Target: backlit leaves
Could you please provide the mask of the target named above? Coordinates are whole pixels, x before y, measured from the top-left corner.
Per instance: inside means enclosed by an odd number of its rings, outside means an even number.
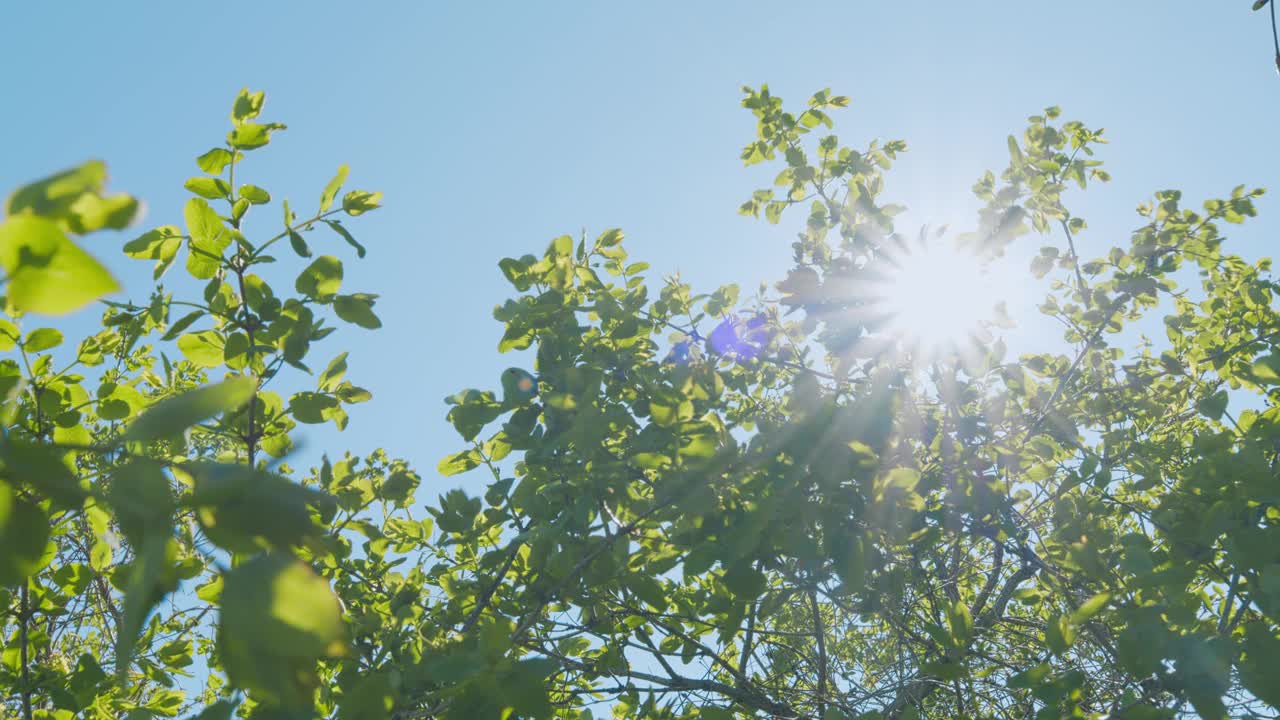
[[[163,226],[147,232],[126,244],[124,248],[125,254],[131,257],[141,259],[152,259],[156,260],[154,276],[157,280],[165,273],[175,258],[182,244],[183,236],[178,228],[174,226]]]
[[[322,193],[318,211],[322,213],[326,212],[330,209],[337,194],[346,180],[349,170],[346,164],[339,166],[337,173],[326,185]]]
[[[40,712],[82,713],[135,718],[184,715],[193,703],[172,679],[198,661],[222,666],[238,688],[249,690],[254,713],[308,712],[321,669],[316,661],[346,655],[347,631],[330,585],[287,552],[332,558],[343,542],[325,533],[340,499],[295,481],[286,463],[273,473],[259,463],[290,453],[298,422],[332,421],[341,429],[348,421],[345,406],[370,400],[371,393],[346,379],[346,353],[339,354],[319,376],[317,392],[295,393],[287,404],[278,393],[258,388],[290,366],[305,369],[311,347],[334,331],[315,305],[332,303],[342,283],[342,262],[326,254],[304,269],[288,293],[271,287],[255,266],[279,261],[261,249],[280,238],[310,256],[303,234],[323,220],[363,257],[365,251],[341,222],[322,218],[300,222],[285,206],[286,233],[273,239],[248,223],[250,207],[272,201],[266,188],[240,181],[242,152],[262,147],[284,125],[259,121],[266,95],[245,89],[234,102],[228,147],[210,149],[195,160],[203,175],[187,179],[183,227],[159,226],[124,244],[127,257],[153,261],[155,279],[170,269],[186,243],[186,273],[204,288],[191,293],[181,280],[130,301],[109,302],[100,331],[83,339],[63,337],[63,329],[23,322],[22,313],[64,314],[119,289],[103,266],[79,248],[71,237],[100,229],[123,229],[137,217],[141,204],[131,196],[106,194],[106,166],[95,161],[18,189],[8,198],[0,231],[0,265],[11,319],[0,318],[0,350],[21,351],[21,361],[0,359],[0,395],[4,400],[4,432],[0,434],[0,606],[18,608],[16,588],[21,586],[29,633],[18,636],[0,619],[7,640],[0,697],[13,697],[20,656],[10,648],[22,643],[34,682],[26,686]],[[409,467],[380,459],[380,477],[343,475],[341,499],[408,508],[420,479]],[[340,296],[334,314],[366,329],[381,326],[372,309],[377,295],[359,292]],[[379,206],[380,194],[355,191],[345,196],[344,211],[353,217]],[[205,640],[215,604],[223,606],[217,658]],[[334,203],[347,173],[344,165],[321,199],[326,211]],[[198,717],[228,718],[236,706],[223,700],[207,707]],[[75,635],[80,661],[67,664],[58,641]],[[369,690],[367,706],[389,711],[390,696]],[[404,536],[425,541],[432,533],[429,519]],[[187,579],[197,591],[162,602]],[[109,679],[95,655],[112,659],[116,676]],[[231,564],[226,576],[215,574],[224,557]]]
[[[10,195],[5,206],[6,214],[12,217],[33,215],[53,221],[63,230],[74,234],[81,235],[103,229],[121,230],[130,225],[140,212],[141,206],[136,199],[125,194],[104,195],[107,176],[106,164],[95,160],[19,188]]]
[[[271,133],[285,129],[284,124],[274,123],[259,124],[245,122],[228,133],[227,141],[230,146],[239,150],[250,150],[259,148],[269,143]]]
[[[196,161],[201,170],[211,175],[216,175],[221,174],[225,167],[233,162],[234,157],[231,152],[223,148],[215,148],[197,157]]]
[[[356,216],[380,207],[382,192],[352,191],[344,195],[342,203],[343,210],[349,215]]]
[[[224,360],[225,341],[216,331],[209,330],[186,334],[178,338],[177,344],[179,349],[186,358],[201,367],[211,368],[220,366]]]
[[[197,279],[211,279],[221,265],[223,253],[231,243],[231,236],[221,219],[204,199],[194,198],[188,201],[184,209],[184,217],[189,237],[189,253],[187,261],[188,272]]]
[[[180,432],[196,423],[222,413],[237,409],[249,400],[256,389],[256,382],[251,377],[235,377],[213,385],[209,385],[190,390],[178,396],[164,400],[150,408],[130,425],[124,436],[126,440],[145,441]]]
[[[381,320],[371,311],[377,296],[364,293],[359,293],[351,295],[340,295],[335,297],[333,301],[334,310],[340,319],[367,329],[376,329],[381,327]]]
[[[52,219],[31,215],[7,217],[0,225],[0,264],[7,276],[6,292],[11,303],[19,310],[49,314],[64,314],[81,308],[95,299],[118,290],[119,286],[103,266],[71,241]]]
[[[340,287],[343,276],[343,269],[341,261],[334,257],[325,255],[319,257],[308,266],[298,277],[295,284],[295,289],[300,293],[309,297],[320,299],[326,299],[336,294]]]
[[[38,506],[15,495],[7,485],[0,483],[0,587],[13,586],[23,581],[43,565],[49,533],[49,521],[43,510]]]
[[[219,653],[231,683],[252,693],[253,697],[288,708],[310,707],[312,693],[319,681],[314,669],[317,659],[342,655],[347,648],[347,633],[338,602],[326,581],[319,577],[303,562],[281,554],[263,554],[233,569],[225,575],[218,632]]]
[[[447,419],[463,440],[436,468],[443,477],[480,469],[426,504],[415,490],[434,481],[380,452],[328,459],[310,472],[292,467],[313,423],[346,427],[348,407],[372,396],[348,379],[348,354],[326,337],[379,326],[374,293],[349,289],[330,235],[306,235],[323,221],[362,257],[366,251],[338,220],[284,212],[261,229],[251,208],[272,198],[228,169],[281,126],[259,122],[265,95],[242,90],[233,107],[230,146],[200,155],[182,228],[163,226],[125,244],[125,253],[167,271],[188,239],[187,278],[107,306],[100,331],[83,339],[23,317],[0,319],[5,430],[0,448],[0,607],[16,608],[15,586],[30,591],[33,693],[42,710],[116,717],[187,714],[238,688],[250,717],[591,717],[582,703],[599,699],[617,717],[866,717],[1070,716],[1169,717],[1177,706],[1219,718],[1268,702],[1280,598],[1273,463],[1280,422],[1268,392],[1280,383],[1274,338],[1280,333],[1269,266],[1228,255],[1215,225],[1253,217],[1256,192],[1240,188],[1191,212],[1176,191],[1158,192],[1126,246],[1087,260],[1051,234],[1088,228],[1063,205],[1064,189],[1107,178],[1092,155],[1102,135],[1048,107],[1008,141],[1009,166],[980,179],[978,232],[964,241],[995,253],[1019,234],[1043,233],[1033,269],[1050,289],[1042,309],[1066,330],[1063,350],[1009,359],[996,338],[960,359],[898,353],[861,304],[866,260],[892,246],[899,207],[880,203],[900,140],[848,147],[826,130],[847,99],[823,90],[794,112],[763,87],[745,94],[758,126],[743,161],[778,164],[774,188],[756,192],[742,209],[780,224],[800,204],[793,266],[773,295],[724,286],[707,294],[628,255],[621,230],[555,237],[543,252],[499,263],[515,295],[495,308],[503,351],[524,351],[532,389],[470,389],[450,396]],[[129,203],[101,195],[105,172],[93,164],[25,191],[4,224],[32,222],[59,247],[81,229],[120,224]],[[382,202],[378,193],[344,190],[346,167],[322,190],[319,212],[358,216]],[[1129,346],[1120,330],[1160,305],[1168,347]],[[206,697],[185,699],[177,676],[205,664],[214,668]],[[0,685],[13,697],[16,672],[11,610]],[[1191,262],[1205,282],[1186,291],[1169,278]],[[22,309],[22,285],[9,275],[10,309]],[[209,705],[199,717],[229,718],[232,703]],[[116,660],[112,681],[94,656]]]

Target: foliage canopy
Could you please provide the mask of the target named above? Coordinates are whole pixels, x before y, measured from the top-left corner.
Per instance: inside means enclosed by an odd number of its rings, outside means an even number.
[[[774,188],[757,191],[740,210],[775,223],[802,214],[792,269],[771,291],[743,299],[736,285],[701,294],[675,276],[655,282],[627,252],[622,231],[554,239],[543,254],[500,261],[516,295],[495,308],[501,351],[528,350],[534,365],[449,397],[448,418],[465,445],[437,466],[444,477],[474,471],[424,508],[415,469],[381,451],[297,472],[286,463],[299,424],[348,424],[347,407],[371,396],[346,378],[346,352],[315,357],[320,342],[343,326],[378,329],[377,295],[345,288],[341,255],[366,255],[343,220],[378,208],[380,193],[343,190],[346,166],[323,188],[315,212],[265,219],[272,192],[243,182],[241,163],[285,126],[260,120],[265,96],[245,90],[235,99],[226,143],[199,156],[181,226],[154,227],[123,246],[128,257],[154,262],[156,285],[146,305],[107,300],[100,331],[71,344],[38,316],[73,312],[119,286],[72,238],[132,223],[140,203],[105,191],[106,167],[94,161],[15,191],[0,229],[6,295],[0,337],[4,437],[0,440],[0,718],[399,718],[766,718],[785,719],[1274,717],[1280,702],[1269,668],[1280,662],[1280,348],[1271,265],[1227,253],[1222,228],[1252,216],[1259,191],[1240,188],[1193,211],[1173,189],[1155,193],[1126,243],[1093,260],[1077,256],[1076,239],[1088,227],[1063,196],[1109,178],[1094,154],[1104,135],[1049,108],[1009,140],[1009,166],[973,186],[985,205],[973,230],[955,240],[989,258],[1015,242],[1045,243],[1031,270],[1044,281],[1043,314],[1062,324],[1069,351],[1009,357],[998,339],[924,361],[868,311],[867,284],[896,245],[895,206],[882,201],[887,172],[906,143],[874,141],[855,150],[828,132],[848,99],[823,90],[794,112],[765,88],[745,90],[758,130],[741,159],[779,168]],[[1151,312],[1166,312],[1159,346],[1124,330]]]

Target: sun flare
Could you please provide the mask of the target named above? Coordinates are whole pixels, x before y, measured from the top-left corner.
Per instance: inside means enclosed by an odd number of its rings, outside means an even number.
[[[940,241],[906,248],[885,258],[880,280],[874,294],[873,304],[885,323],[884,330],[903,341],[917,353],[930,355],[969,350],[989,340],[988,327],[1007,318],[1002,304],[1012,300],[1017,292],[1010,275],[998,260],[985,259],[955,244]]]

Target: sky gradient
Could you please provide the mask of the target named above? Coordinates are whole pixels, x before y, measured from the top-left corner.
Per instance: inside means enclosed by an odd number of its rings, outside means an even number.
[[[651,284],[676,270],[703,292],[736,281],[744,292],[784,276],[801,214],[775,226],[736,215],[737,204],[772,180],[774,170],[743,168],[737,154],[754,133],[754,118],[739,106],[741,85],[765,83],[793,104],[825,86],[854,100],[836,119],[841,141],[858,147],[874,137],[906,139],[911,150],[889,176],[886,197],[911,207],[898,229],[911,233],[922,222],[970,228],[979,204],[968,189],[984,170],[1007,163],[1005,137],[1046,105],[1061,105],[1066,118],[1105,127],[1112,144],[1100,154],[1116,180],[1070,202],[1091,226],[1079,240],[1085,257],[1103,253],[1139,224],[1133,208],[1157,189],[1180,187],[1192,201],[1226,195],[1235,184],[1270,186],[1278,179],[1280,92],[1267,21],[1248,0],[1072,3],[673,3],[386,3],[370,9],[349,3],[21,3],[6,8],[0,58],[7,70],[0,191],[94,157],[108,161],[114,187],[145,199],[149,212],[135,232],[95,236],[88,249],[109,262],[135,301],[147,297],[150,264],[124,259],[119,245],[150,226],[181,223],[185,178],[199,173],[193,158],[224,139],[231,100],[242,85],[268,92],[264,119],[290,125],[237,170],[237,181],[263,185],[277,198],[248,228],[274,234],[282,196],[309,209],[340,162],[352,166],[348,187],[385,191],[384,209],[347,223],[370,252],[361,262],[336,238],[315,250],[340,256],[347,267],[344,288],[379,293],[380,332],[346,326],[315,349],[316,364],[350,349],[348,378],[374,392],[374,401],[354,408],[347,432],[304,426],[309,457],[382,447],[413,462],[425,478],[424,500],[446,486],[433,471],[438,459],[462,444],[444,420],[444,396],[464,387],[497,389],[499,372],[514,361],[495,352],[502,330],[490,311],[513,293],[497,269],[499,258],[541,252],[554,235],[623,227],[633,259],[648,261]],[[1280,223],[1274,194],[1259,202],[1260,218],[1227,234],[1245,256],[1271,254]],[[95,311],[71,322],[89,330]]]

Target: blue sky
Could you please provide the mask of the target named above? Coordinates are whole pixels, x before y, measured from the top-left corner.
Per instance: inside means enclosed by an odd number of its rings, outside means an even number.
[[[427,479],[424,496],[444,487],[433,466],[461,444],[444,420],[443,396],[465,386],[497,388],[499,371],[513,362],[495,351],[501,332],[490,311],[511,293],[495,266],[500,257],[541,251],[554,235],[622,226],[634,258],[652,263],[651,280],[676,270],[702,290],[737,281],[745,291],[785,274],[797,218],[776,227],[735,214],[752,189],[770,184],[772,171],[742,168],[737,153],[754,133],[754,119],[739,107],[741,85],[763,83],[795,103],[827,85],[854,100],[837,118],[841,140],[857,146],[874,137],[905,138],[912,148],[889,178],[888,197],[912,207],[899,229],[910,232],[920,223],[971,225],[977,205],[968,188],[985,169],[1004,167],[1005,136],[1046,105],[1061,104],[1067,117],[1106,127],[1112,143],[1102,155],[1116,179],[1073,203],[1092,228],[1080,238],[1083,255],[1102,254],[1138,223],[1133,208],[1154,190],[1178,186],[1193,200],[1227,194],[1235,184],[1270,185],[1276,181],[1280,92],[1266,19],[1245,1],[1074,2],[870,3],[384,3],[371,8],[351,3],[21,3],[6,8],[0,58],[6,71],[0,191],[95,156],[108,161],[115,187],[145,198],[150,210],[139,229],[180,221],[184,179],[198,172],[192,158],[222,141],[232,96],[244,85],[268,91],[266,118],[290,125],[267,149],[253,153],[237,177],[309,208],[339,163],[351,164],[350,186],[385,191],[385,208],[348,224],[371,252],[360,262],[338,241],[323,248],[346,262],[345,288],[378,292],[383,331],[344,329],[319,346],[317,364],[348,348],[351,380],[374,391],[375,400],[355,409],[347,432],[305,427],[311,451],[385,448],[414,462]],[[136,300],[146,298],[150,267],[118,255],[126,234],[95,236],[90,250],[109,261]],[[1272,195],[1260,202],[1262,217],[1229,235],[1247,257],[1268,253],[1280,222]],[[274,234],[279,210],[268,210],[251,229]]]

